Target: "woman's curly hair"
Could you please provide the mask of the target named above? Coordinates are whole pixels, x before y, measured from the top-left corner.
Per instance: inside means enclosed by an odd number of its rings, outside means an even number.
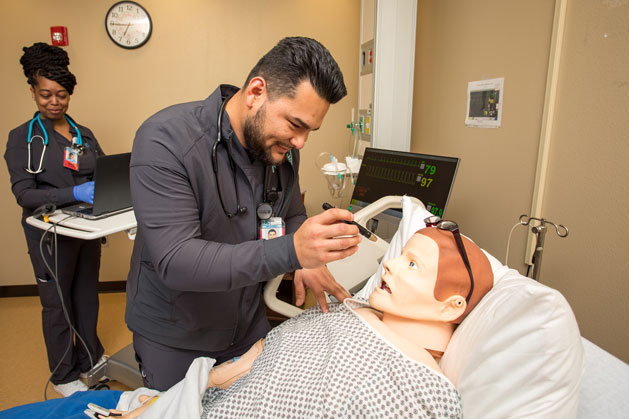
[[[67,68],[70,62],[67,52],[61,48],[44,43],[35,43],[30,47],[23,47],[24,53],[20,60],[24,73],[28,80],[28,84],[34,87],[37,85],[37,77],[42,76],[58,83],[67,90],[70,95],[71,95],[77,82],[75,77]]]

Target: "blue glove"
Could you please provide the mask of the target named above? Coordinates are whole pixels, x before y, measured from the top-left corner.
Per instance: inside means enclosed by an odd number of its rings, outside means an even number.
[[[94,181],[90,181],[80,185],[74,186],[73,191],[74,198],[79,201],[87,202],[88,203],[93,204],[94,194]]]

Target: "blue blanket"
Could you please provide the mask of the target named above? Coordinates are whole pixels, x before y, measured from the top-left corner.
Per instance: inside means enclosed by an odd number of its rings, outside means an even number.
[[[19,406],[0,412],[0,419],[27,418],[49,419],[58,418],[87,419],[87,416],[83,413],[87,408],[87,403],[93,403],[108,409],[115,409],[122,392],[115,390],[100,390],[98,391],[85,391],[77,392],[69,397],[50,400]]]

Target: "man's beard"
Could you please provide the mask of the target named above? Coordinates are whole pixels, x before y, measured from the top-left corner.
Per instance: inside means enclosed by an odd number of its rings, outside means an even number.
[[[244,142],[250,157],[255,160],[259,160],[265,165],[276,165],[280,164],[286,159],[286,155],[278,161],[274,160],[271,150],[272,144],[270,147],[266,147],[264,133],[264,123],[266,112],[266,104],[263,104],[253,117],[245,120],[243,128]]]

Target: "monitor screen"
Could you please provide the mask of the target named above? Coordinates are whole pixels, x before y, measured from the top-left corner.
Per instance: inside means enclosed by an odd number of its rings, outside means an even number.
[[[350,210],[355,211],[368,205],[385,196],[392,195],[407,195],[415,197],[422,201],[428,211],[442,217],[445,211],[458,167],[459,158],[447,157],[378,149],[366,147],[350,203]],[[386,214],[401,218],[401,211],[395,210],[386,210]]]

